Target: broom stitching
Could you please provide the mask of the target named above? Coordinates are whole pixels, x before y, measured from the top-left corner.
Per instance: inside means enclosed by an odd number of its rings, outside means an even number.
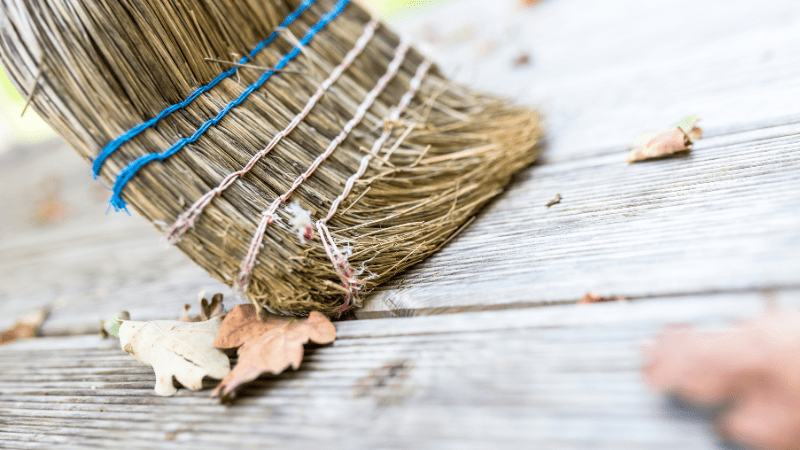
[[[411,80],[408,91],[403,96],[397,106],[393,108],[382,134],[375,142],[370,153],[362,158],[358,171],[349,178],[341,195],[334,201],[328,214],[324,219],[317,221],[317,227],[326,253],[333,264],[334,269],[342,281],[342,286],[349,291],[342,306],[337,309],[336,313],[343,313],[350,305],[350,301],[355,300],[358,305],[358,287],[367,280],[357,280],[355,271],[348,261],[346,256],[340,252],[328,229],[327,223],[336,213],[341,203],[349,194],[355,184],[366,172],[370,160],[380,152],[384,144],[391,134],[395,123],[400,120],[400,116],[417,94],[424,78],[431,66],[431,61],[427,59],[417,68],[417,72]]]
[[[307,170],[296,179],[288,191],[274,200],[268,209],[264,212],[252,240],[247,254],[242,263],[240,273],[236,281],[235,289],[244,294],[247,290],[251,273],[255,266],[256,259],[262,246],[262,241],[267,227],[274,222],[274,215],[277,210],[302,183],[310,177],[319,165],[329,157],[333,152],[346,138],[355,126],[359,124],[377,98],[398,72],[409,49],[409,43],[402,42],[397,48],[393,59],[387,68],[386,72],[378,81],[375,87],[366,96],[363,102],[359,105],[353,118],[345,125],[340,133],[329,145],[325,152],[319,155]]]
[[[218,115],[202,124],[192,136],[183,138],[161,153],[153,153],[142,156],[132,162],[118,174],[112,189],[113,193],[109,204],[117,211],[127,210],[126,203],[121,197],[122,191],[127,184],[144,166],[153,161],[157,160],[161,162],[176,153],[187,145],[196,141],[212,126],[216,126],[231,110],[238,106],[257,89],[261,87],[276,71],[283,68],[298,55],[301,51],[324,27],[341,13],[350,0],[339,0],[332,10],[325,14],[307,33],[297,46],[280,60],[273,70],[268,71],[242,93],[239,97],[228,104]]]
[[[239,65],[234,67],[222,73],[207,84],[197,89],[183,101],[169,106],[153,118],[136,126],[113,140],[104,147],[92,163],[93,177],[97,179],[104,164],[109,157],[124,144],[132,140],[147,129],[154,126],[175,112],[188,106],[201,95],[208,92],[225,79],[230,77],[239,70]],[[317,0],[304,0],[297,9],[288,16],[284,20],[267,38],[256,45],[249,54],[240,59],[239,64],[244,64],[251,60],[278,37],[282,30],[289,26]]]
[[[334,311],[340,314],[346,310],[354,298],[358,303],[358,288],[367,280],[358,280],[357,275],[348,261],[348,257],[339,250],[330,234],[328,229],[322,221],[318,221],[316,225],[322,241],[326,254],[332,263],[336,272],[340,277],[343,286],[348,292],[345,297],[345,303]]]
[[[336,213],[340,204],[350,193],[355,183],[365,173],[371,159],[380,152],[384,144],[391,134],[395,123],[399,121],[401,115],[416,95],[421,85],[423,79],[429,70],[432,64],[427,58],[418,68],[410,83],[409,89],[403,96],[397,106],[393,108],[387,121],[385,129],[379,138],[374,144],[369,154],[362,158],[358,171],[348,179],[342,194],[333,202],[327,216],[323,219],[318,221],[316,225],[326,252],[342,282],[343,287],[349,291],[345,298],[345,302],[335,312],[343,313],[354,299],[358,306],[358,287],[367,280],[357,280],[356,272],[349,263],[347,257],[339,251],[332,237],[326,224]]]
[[[203,195],[185,212],[181,214],[169,230],[167,234],[168,243],[173,244],[179,242],[183,235],[191,228],[206,206],[212,202],[214,198],[220,195],[238,179],[245,175],[283,139],[289,135],[308,115],[327,91],[349,67],[362,52],[373,37],[379,22],[378,18],[373,18],[366,26],[364,32],[355,45],[345,57],[340,65],[333,69],[329,77],[323,81],[317,91],[309,100],[302,111],[294,117],[287,127],[276,135],[266,147],[253,156],[241,170],[229,174],[217,187]]]
[[[411,80],[409,90],[405,93],[396,107],[392,109],[384,130],[382,134],[374,144],[369,154],[362,158],[358,171],[348,179],[342,194],[334,200],[327,216],[323,219],[323,223],[327,223],[336,213],[340,204],[350,193],[354,185],[361,177],[365,173],[371,159],[379,154],[384,144],[391,134],[395,125],[399,120],[401,115],[416,95],[423,79],[432,65],[431,61],[426,59],[418,68],[414,78]]]

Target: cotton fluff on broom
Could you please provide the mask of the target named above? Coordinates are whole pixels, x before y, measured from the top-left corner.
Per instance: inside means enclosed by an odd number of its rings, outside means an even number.
[[[313,310],[334,314],[353,306],[377,286],[435,251],[508,183],[512,175],[535,160],[541,135],[540,118],[537,112],[447,81],[437,68],[354,1],[338,0],[0,0],[0,55],[10,77],[35,110],[91,164],[96,177],[112,190],[111,208],[135,211],[150,220],[178,247],[213,276],[244,293],[256,304],[284,313],[303,314]]]

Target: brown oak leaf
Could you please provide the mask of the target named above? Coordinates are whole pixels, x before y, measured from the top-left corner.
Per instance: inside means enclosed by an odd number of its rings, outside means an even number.
[[[32,338],[37,336],[41,325],[49,315],[49,311],[44,308],[25,315],[21,317],[12,328],[4,331],[0,334],[0,344],[4,344],[19,339]]]
[[[627,161],[630,163],[663,157],[690,150],[693,143],[702,136],[702,130],[696,126],[700,119],[692,116],[681,120],[678,124],[658,132],[646,132],[639,135],[634,143],[635,147],[629,154]]]
[[[302,319],[266,314],[266,320],[260,321],[253,305],[239,305],[231,310],[225,318],[214,342],[215,347],[222,349],[238,348],[238,363],[213,392],[212,397],[227,398],[240,386],[256,379],[261,375],[267,373],[278,374],[291,366],[295,371],[299,368],[304,352],[303,345],[310,341],[319,344],[328,344],[336,339],[336,328],[323,314],[313,311],[307,319]]]
[[[795,450],[800,448],[800,344],[800,313],[773,313],[720,332],[699,331],[687,326],[672,326],[643,348],[646,363],[643,369],[644,378],[655,390],[675,395],[693,404],[716,409],[723,408],[718,418],[718,429],[726,438],[752,449]]]
[[[182,322],[190,322],[188,323],[203,322],[209,320],[215,317],[219,317],[224,316],[226,312],[223,303],[223,294],[219,293],[215,294],[210,302],[204,297],[204,292],[201,292],[198,299],[200,306],[200,312],[197,316],[191,317],[188,312],[192,305],[185,304],[183,313],[178,320]]]

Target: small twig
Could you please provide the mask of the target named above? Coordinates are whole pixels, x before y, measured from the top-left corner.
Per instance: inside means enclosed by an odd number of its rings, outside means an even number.
[[[562,198],[560,194],[556,194],[556,197],[552,200],[546,204],[546,207],[550,208],[550,207],[560,203],[563,198]]]

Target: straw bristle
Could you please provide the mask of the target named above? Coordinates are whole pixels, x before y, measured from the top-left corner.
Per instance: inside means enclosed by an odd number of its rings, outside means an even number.
[[[93,160],[110,141],[183,99],[231,66],[206,59],[238,61],[300,5],[300,1],[240,0],[2,0],[0,55],[9,74],[24,96],[37,86],[31,104],[86,160]],[[326,225],[337,247],[348,249],[347,263],[362,282],[357,289],[362,295],[434,252],[538,154],[541,131],[538,113],[448,82],[434,67],[428,72],[385,144]],[[352,2],[302,50],[301,54],[195,142],[164,161],[147,164],[124,188],[122,198],[151,222],[173,224],[191,205],[233,172],[238,171],[292,121],[363,34],[371,16]],[[177,245],[193,260],[227,285],[234,285],[264,210],[285,192],[339,134],[397,54],[399,39],[382,24],[352,64],[320,99],[307,117],[253,168],[210,202]],[[279,311],[302,314],[315,309],[329,314],[341,309],[349,290],[344,285],[318,235],[303,244],[292,224],[294,208],[280,207],[273,225],[267,227],[247,291],[251,300]],[[273,67],[334,4],[334,0],[319,0],[296,19],[276,40],[246,64],[237,73],[120,148],[106,162],[99,176],[110,186],[125,167],[140,156],[162,151],[212,118],[264,73],[263,67]],[[407,91],[424,58],[412,49],[361,122],[291,197],[316,220],[324,218],[386,126],[386,120]]]

